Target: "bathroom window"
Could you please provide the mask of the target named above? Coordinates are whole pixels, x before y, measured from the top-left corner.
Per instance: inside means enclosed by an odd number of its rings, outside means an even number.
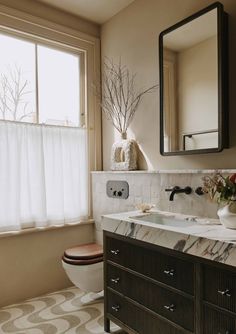
[[[43,42],[39,38],[31,39],[0,33],[0,46],[1,50],[0,65],[0,207],[0,231],[8,231],[31,227],[42,227],[76,222],[89,216],[88,193],[88,165],[87,130],[85,126],[86,115],[85,94],[85,64],[83,51],[50,41]]]
[[[81,52],[73,53],[37,43],[17,38],[0,33],[0,47],[1,51],[0,64],[0,119],[15,121],[57,125],[68,126],[79,126],[83,125],[83,107],[81,103],[81,67],[83,63],[83,55]]]

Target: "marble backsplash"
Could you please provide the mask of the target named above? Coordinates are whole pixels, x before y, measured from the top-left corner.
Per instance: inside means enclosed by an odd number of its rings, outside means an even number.
[[[101,216],[105,214],[133,211],[136,205],[143,202],[154,204],[160,210],[178,213],[194,215],[212,218],[217,218],[218,203],[209,201],[206,195],[199,196],[195,193],[195,189],[202,185],[202,177],[205,175],[211,175],[215,172],[212,170],[172,170],[170,171],[163,171],[151,172],[145,171],[123,172],[92,172],[93,215],[96,225],[96,234],[97,242],[102,243]],[[109,180],[123,180],[129,182],[129,195],[128,199],[110,198],[106,196],[106,182]],[[188,186],[192,187],[193,191],[190,195],[182,194],[176,194],[173,202],[169,201],[170,193],[165,191],[166,188],[171,188],[175,186],[183,187]],[[222,170],[221,172],[225,175],[234,173],[236,170]]]

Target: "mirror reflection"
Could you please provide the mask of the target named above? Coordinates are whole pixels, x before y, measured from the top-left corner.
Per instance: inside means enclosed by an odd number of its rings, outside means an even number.
[[[164,152],[172,152],[214,148],[218,148],[218,56],[217,25],[217,7],[191,21],[163,35],[163,133],[164,137],[163,140]]]

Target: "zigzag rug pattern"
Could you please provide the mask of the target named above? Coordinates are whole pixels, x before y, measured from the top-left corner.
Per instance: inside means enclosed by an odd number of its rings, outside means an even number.
[[[0,309],[0,334],[85,334],[101,334],[105,333],[103,327],[103,298],[93,299],[92,294],[87,294],[75,287],[48,294],[44,296],[28,300],[23,303],[13,305]],[[117,331],[117,327],[114,326],[113,329],[116,334],[121,334],[125,332]]]

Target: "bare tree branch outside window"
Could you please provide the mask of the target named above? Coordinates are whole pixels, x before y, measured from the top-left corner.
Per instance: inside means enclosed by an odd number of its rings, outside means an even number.
[[[126,133],[129,126],[134,117],[135,113],[139,106],[142,99],[145,94],[154,92],[158,85],[154,85],[144,90],[136,91],[135,84],[136,74],[131,73],[127,66],[121,64],[121,60],[118,64],[114,64],[112,60],[106,58],[103,64],[102,81],[101,103],[102,109],[107,119],[111,121],[113,125],[122,135]]]
[[[24,121],[25,119],[35,115],[35,113],[31,108],[29,101],[29,96],[32,92],[28,88],[30,84],[28,80],[24,79],[24,75],[22,70],[19,66],[15,65],[13,68],[9,66],[5,73],[3,71],[0,76],[0,118],[5,120],[5,119],[17,121]]]

